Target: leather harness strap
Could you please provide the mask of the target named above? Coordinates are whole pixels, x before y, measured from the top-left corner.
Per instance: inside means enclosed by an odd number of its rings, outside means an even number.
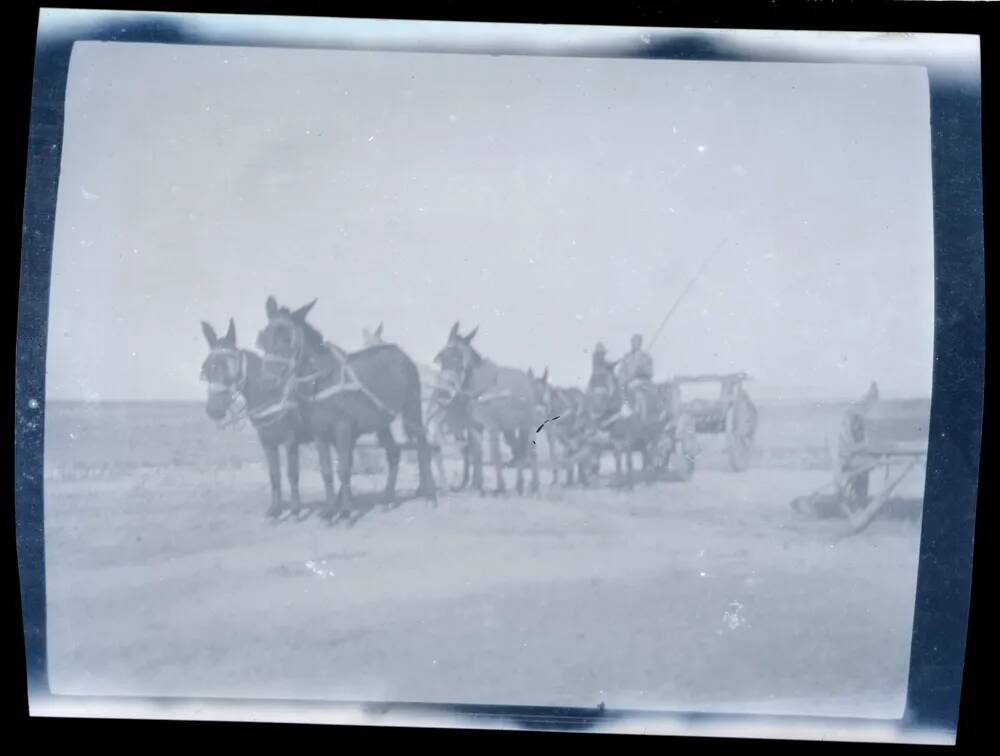
[[[333,344],[327,343],[325,346],[340,363],[341,367],[340,380],[320,390],[312,397],[310,401],[319,401],[341,393],[350,392],[359,392],[366,396],[379,410],[390,415],[396,415],[395,411],[390,408],[371,391],[358,377],[354,369],[349,363],[349,356]],[[316,376],[310,376],[305,379],[310,380]]]

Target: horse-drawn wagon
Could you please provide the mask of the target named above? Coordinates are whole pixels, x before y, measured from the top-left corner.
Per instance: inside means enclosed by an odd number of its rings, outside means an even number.
[[[873,383],[867,395],[845,412],[838,441],[835,473],[832,481],[812,494],[796,498],[790,505],[798,512],[824,516],[840,516],[848,521],[848,533],[856,533],[868,526],[893,498],[904,482],[926,468],[930,406],[930,399],[879,399],[877,386]],[[921,498],[898,499],[904,503],[919,506]],[[872,488],[874,474],[881,471],[883,480]]]
[[[749,465],[757,425],[758,415],[757,410],[743,386],[750,377],[744,373],[710,374],[676,376],[672,381],[680,395],[680,415],[689,419],[696,434],[725,434],[727,454],[731,468],[735,471],[744,471]],[[683,386],[693,384],[719,384],[718,398],[684,398]]]

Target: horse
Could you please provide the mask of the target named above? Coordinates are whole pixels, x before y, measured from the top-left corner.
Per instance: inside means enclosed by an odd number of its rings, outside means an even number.
[[[461,483],[451,486],[451,491],[460,491],[468,485],[470,477],[473,435],[467,404],[467,398],[458,396],[445,386],[438,386],[433,391],[428,402],[426,415],[427,419],[428,437],[437,447],[435,454],[435,462],[439,476],[442,480],[446,479],[443,463],[443,447],[449,436],[458,442],[462,452],[463,466]]]
[[[503,475],[504,463],[500,453],[499,439],[502,434],[512,447],[517,470],[516,492],[523,493],[523,472],[527,462],[532,468],[531,492],[539,491],[538,457],[534,445],[529,443],[538,424],[544,420],[537,414],[531,380],[523,371],[502,366],[482,357],[471,344],[478,327],[463,337],[459,332],[459,323],[455,322],[444,346],[433,360],[441,366],[442,378],[451,387],[454,397],[464,403],[473,455],[473,484],[480,492],[484,493],[482,441],[483,434],[489,435],[492,460],[496,469],[496,494],[505,493],[506,487]]]
[[[282,445],[286,448],[287,472],[291,498],[289,510],[298,515],[302,507],[299,492],[299,446],[312,440],[296,401],[282,390],[264,379],[262,358],[253,352],[237,348],[235,324],[231,318],[226,334],[220,339],[211,325],[203,321],[202,328],[210,351],[201,368],[201,379],[209,383],[206,414],[219,423],[231,424],[245,417],[249,419],[257,433],[268,462],[272,500],[267,516],[276,517],[284,511],[279,449]]]
[[[615,483],[631,488],[634,481],[633,452],[637,450],[642,453],[644,473],[648,472],[650,460],[649,452],[659,439],[667,422],[667,407],[662,394],[652,383],[643,382],[633,386],[622,387],[613,369],[595,369],[588,384],[585,400],[585,404],[591,448],[596,452],[598,459],[602,450],[609,449],[613,452],[616,468]],[[622,456],[626,461],[627,477],[622,478]]]
[[[352,506],[351,481],[354,449],[359,436],[374,433],[386,451],[389,467],[384,495],[384,504],[389,507],[395,500],[395,490],[401,451],[391,431],[392,421],[400,415],[406,435],[417,448],[419,476],[418,495],[436,505],[435,485],[430,467],[430,449],[425,436],[419,372],[414,362],[395,344],[380,344],[349,354],[329,342],[305,319],[317,300],[293,311],[279,305],[271,295],[266,302],[267,326],[258,333],[257,346],[263,351],[265,369],[279,385],[289,386],[306,409],[305,418],[317,443],[326,494],[325,518],[345,514]],[[336,447],[340,490],[334,494],[330,444]]]
[[[447,478],[443,461],[443,447],[447,437],[452,436],[462,444],[463,458],[463,482],[461,487],[468,483],[469,471],[469,454],[463,429],[463,420],[457,411],[442,404],[442,391],[438,388],[434,388],[424,401],[423,414],[425,425],[425,434],[431,449],[433,463],[436,469],[437,479],[443,483]],[[377,328],[373,330],[362,328],[362,341],[365,348],[386,344],[383,334],[384,323],[380,322]]]
[[[574,485],[574,470],[577,465],[573,455],[580,449],[580,423],[584,410],[584,392],[576,388],[564,388],[553,386],[549,381],[549,372],[547,366],[541,376],[535,376],[530,368],[528,374],[532,380],[536,405],[548,422],[545,426],[553,468],[552,484],[559,483],[559,471],[562,467],[566,473],[566,485]],[[581,464],[579,475],[581,483],[586,480],[586,471]]]

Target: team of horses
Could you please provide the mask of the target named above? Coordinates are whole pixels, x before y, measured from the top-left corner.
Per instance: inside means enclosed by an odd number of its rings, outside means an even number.
[[[617,484],[632,487],[634,474],[633,452],[641,453],[644,469],[664,466],[662,438],[675,413],[677,398],[670,383],[623,386],[612,369],[595,369],[586,390],[557,387],[549,382],[547,369],[540,375],[500,365],[480,354],[473,344],[478,328],[462,335],[457,321],[434,359],[440,373],[425,397],[418,367],[399,346],[383,340],[381,323],[375,331],[364,331],[364,348],[350,353],[327,341],[307,318],[316,301],[294,310],[279,305],[272,295],[266,302],[267,325],[257,335],[255,351],[239,347],[233,319],[221,338],[208,322],[201,325],[210,350],[202,366],[202,379],[208,383],[207,415],[222,424],[247,418],[256,430],[268,461],[271,489],[270,517],[303,512],[299,489],[299,446],[312,443],[317,448],[326,495],[321,514],[328,518],[347,516],[352,508],[351,479],[355,445],[360,437],[374,434],[385,451],[388,469],[383,495],[385,507],[397,504],[396,482],[402,454],[392,427],[400,422],[411,447],[416,449],[419,478],[417,496],[436,506],[437,496],[432,461],[442,482],[445,478],[441,447],[451,438],[463,449],[463,476],[455,491],[470,484],[483,494],[486,445],[495,471],[495,493],[506,491],[504,469],[516,467],[516,491],[523,494],[526,472],[530,470],[530,492],[540,490],[537,438],[543,426],[549,443],[554,484],[563,470],[566,484],[589,484],[603,452],[614,454]],[[280,448],[285,447],[290,500],[283,500]],[[335,447],[339,488],[335,486],[331,447]],[[509,461],[501,454],[501,439],[512,453]]]

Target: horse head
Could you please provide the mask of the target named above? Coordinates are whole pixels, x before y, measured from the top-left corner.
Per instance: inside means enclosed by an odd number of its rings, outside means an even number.
[[[210,350],[209,354],[202,364],[201,373],[201,380],[208,383],[208,397],[206,405],[206,412],[211,419],[218,421],[223,420],[246,382],[246,360],[236,344],[236,333],[234,321],[230,318],[227,332],[222,338],[218,337],[213,327],[206,322],[202,321],[202,329]]]
[[[270,296],[266,303],[267,326],[257,334],[256,346],[264,353],[265,371],[270,378],[278,381],[287,380],[300,369],[309,352],[322,348],[323,336],[306,321],[306,317],[316,303],[315,299],[294,311],[278,305],[274,297]]]
[[[434,362],[440,366],[442,378],[457,389],[463,386],[470,372],[482,364],[482,358],[476,350],[470,345],[478,330],[478,326],[463,337],[459,332],[459,323],[456,321],[451,330],[445,345],[434,358]]]
[[[551,412],[556,402],[556,390],[549,382],[549,371],[547,366],[541,376],[535,376],[532,369],[529,368],[528,374],[531,384],[534,401],[538,408],[547,414]]]

